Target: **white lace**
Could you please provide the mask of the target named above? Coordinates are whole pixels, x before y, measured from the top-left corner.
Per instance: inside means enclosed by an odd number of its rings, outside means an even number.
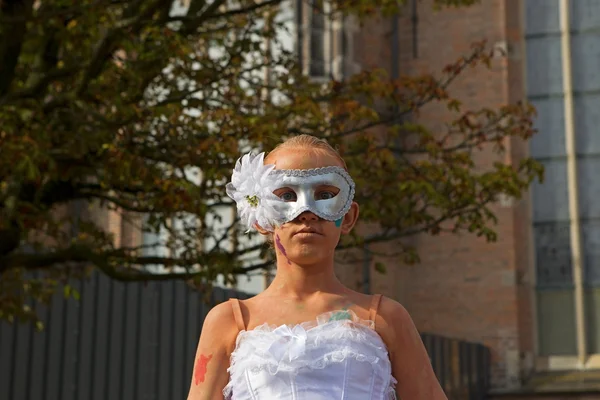
[[[287,325],[278,326],[265,324],[248,331],[241,331],[238,335],[228,371],[231,378],[223,392],[227,400],[272,398],[274,392],[279,393],[282,398],[297,390],[301,393],[303,388],[297,389],[280,385],[281,377],[288,377],[301,380],[311,375],[308,371],[328,369],[339,382],[322,381],[318,378],[309,382],[312,391],[316,385],[323,385],[322,391],[329,393],[329,398],[337,398],[338,393],[333,393],[331,387],[343,387],[347,386],[345,373],[341,366],[348,362],[352,363],[352,370],[361,371],[361,375],[369,375],[374,383],[361,394],[353,388],[348,399],[365,399],[368,392],[368,399],[386,400],[395,398],[395,387],[396,381],[391,374],[391,365],[386,347],[381,338],[373,328],[374,322],[360,319],[350,310],[323,313],[314,320],[293,326]],[[304,397],[292,395],[291,398],[304,399]],[[341,315],[347,319],[337,319]],[[261,396],[261,392],[271,394]]]

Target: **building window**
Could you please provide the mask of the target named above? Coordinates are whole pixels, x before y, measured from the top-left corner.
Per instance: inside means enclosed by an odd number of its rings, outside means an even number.
[[[326,50],[329,40],[329,33],[326,27],[326,17],[323,11],[315,6],[311,8],[310,17],[310,26],[309,30],[310,34],[309,41],[309,75],[313,77],[327,77],[330,68],[329,58],[326,54]]]
[[[600,2],[568,1],[569,27],[564,31],[570,45],[570,60],[563,64],[565,50],[562,45],[561,12],[558,0],[530,0],[525,3],[526,13],[527,84],[528,98],[538,109],[537,128],[540,132],[531,142],[531,154],[544,164],[546,171],[545,183],[534,185],[532,192],[533,208],[533,230],[535,241],[536,269],[537,342],[539,356],[563,358],[562,367],[600,366],[600,294],[600,149],[600,113],[600,70],[597,65],[600,54]]]
[[[308,1],[296,0],[297,46],[299,58],[304,73],[317,81],[321,80],[326,81],[332,79],[342,79],[344,75],[344,59],[347,54],[350,40],[349,33],[344,28],[342,15],[332,14],[329,0],[318,1],[314,0]]]

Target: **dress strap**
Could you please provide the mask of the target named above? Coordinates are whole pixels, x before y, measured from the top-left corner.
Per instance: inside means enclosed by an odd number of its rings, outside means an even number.
[[[241,311],[239,299],[234,298],[230,298],[230,302],[232,306],[232,309],[237,326],[240,331],[245,330],[247,330],[246,329],[242,313]]]
[[[373,322],[375,326],[375,322],[380,302],[381,302],[382,295],[380,294],[376,294],[372,296],[371,304],[369,314],[369,320]]]

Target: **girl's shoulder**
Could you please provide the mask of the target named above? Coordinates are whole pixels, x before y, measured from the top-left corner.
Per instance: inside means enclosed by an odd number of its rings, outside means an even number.
[[[217,342],[222,342],[221,344],[228,348],[235,344],[235,340],[239,331],[238,326],[238,322],[232,306],[232,300],[218,304],[211,308],[203,322],[202,329],[202,335],[213,338]]]
[[[377,331],[381,336],[385,343],[389,345],[397,342],[402,338],[409,336],[413,336],[416,331],[413,321],[407,309],[397,301],[382,295],[378,308],[376,316],[376,321]]]

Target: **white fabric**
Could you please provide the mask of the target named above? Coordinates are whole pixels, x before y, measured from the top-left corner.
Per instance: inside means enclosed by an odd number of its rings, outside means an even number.
[[[277,327],[265,324],[249,331],[241,331],[238,336],[235,349],[231,356],[230,381],[224,390],[225,400],[387,400],[396,399],[394,389],[396,382],[391,373],[391,365],[385,344],[373,328],[373,322],[358,319],[353,312],[345,310],[323,314],[314,321],[292,326],[284,325]]]

